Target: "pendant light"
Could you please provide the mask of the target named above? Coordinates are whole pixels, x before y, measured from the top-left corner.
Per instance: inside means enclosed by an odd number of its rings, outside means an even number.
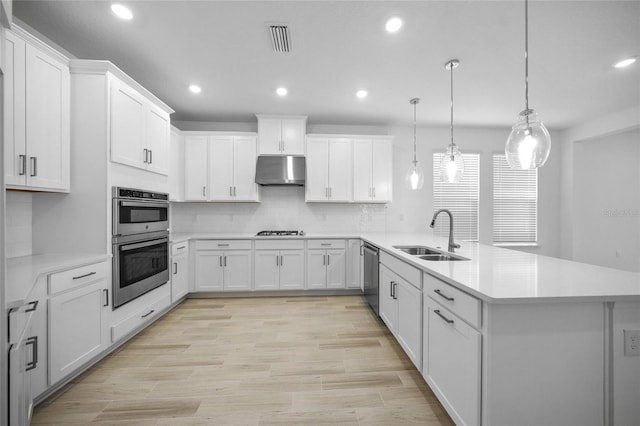
[[[451,113],[450,130],[451,138],[450,143],[442,157],[440,165],[440,177],[443,182],[451,183],[460,182],[464,172],[464,162],[462,154],[454,142],[453,133],[453,71],[460,63],[458,59],[453,59],[445,63],[445,69],[450,71],[450,109]]]
[[[408,189],[415,190],[419,190],[423,187],[424,179],[424,173],[422,169],[418,164],[416,156],[416,105],[420,102],[420,98],[414,98],[409,101],[414,106],[414,118],[413,122],[414,126],[413,133],[413,160],[406,174],[405,178],[405,182]]]
[[[534,169],[543,166],[549,155],[551,147],[550,134],[534,110],[529,108],[528,97],[528,0],[525,0],[525,108],[519,115],[519,121],[514,125],[506,143],[505,150],[506,158],[511,168],[519,170]]]

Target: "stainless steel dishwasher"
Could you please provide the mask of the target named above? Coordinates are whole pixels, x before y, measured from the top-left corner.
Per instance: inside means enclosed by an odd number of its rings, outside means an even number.
[[[364,248],[363,287],[366,300],[377,315],[379,315],[379,249],[376,247],[366,243],[364,243]]]

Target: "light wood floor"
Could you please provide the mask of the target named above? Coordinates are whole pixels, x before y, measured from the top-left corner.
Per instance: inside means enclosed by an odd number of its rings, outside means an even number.
[[[336,297],[244,298],[234,299],[189,299],[35,409],[33,424],[186,425],[408,425],[452,425],[451,420],[390,333],[357,295]]]

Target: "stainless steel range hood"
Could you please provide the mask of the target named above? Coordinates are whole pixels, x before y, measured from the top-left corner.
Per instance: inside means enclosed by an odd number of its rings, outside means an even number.
[[[260,185],[267,186],[304,186],[305,182],[306,164],[304,156],[268,156],[264,155],[257,158],[255,182]]]

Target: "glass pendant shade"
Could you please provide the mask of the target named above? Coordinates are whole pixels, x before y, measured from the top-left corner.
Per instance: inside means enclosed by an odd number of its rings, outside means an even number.
[[[464,161],[461,153],[455,144],[450,144],[447,150],[442,156],[440,166],[440,178],[442,182],[453,183],[460,182],[464,173]]]
[[[543,166],[549,155],[551,148],[551,139],[548,131],[534,110],[525,110],[520,115],[519,121],[513,126],[505,147],[505,153],[507,161],[512,169],[521,170],[533,169]]]
[[[422,188],[424,183],[424,173],[421,166],[419,166],[417,161],[413,161],[411,166],[408,170],[405,176],[405,182],[408,189],[414,190],[418,190]]]

